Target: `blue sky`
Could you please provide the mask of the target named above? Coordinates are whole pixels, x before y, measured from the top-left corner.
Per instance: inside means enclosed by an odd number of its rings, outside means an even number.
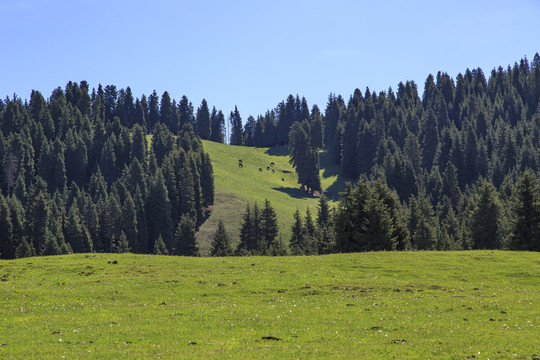
[[[293,0],[283,1],[100,1],[0,0],[0,98],[15,93],[25,100],[34,88],[49,97],[53,89],[70,81],[87,80],[91,86],[113,84],[120,88],[130,86],[135,96],[151,93],[154,89],[161,95],[166,89],[176,100],[185,94],[197,108],[203,97],[212,105],[228,114],[237,104],[244,121],[250,113],[255,116],[273,107],[291,93],[306,97],[310,106],[315,103],[324,109],[329,93],[341,94],[347,99],[355,88],[377,90],[396,89],[399,81],[414,80],[421,89],[428,74],[446,71],[453,77],[469,68],[481,67],[487,75],[494,67],[510,65],[526,55],[530,60],[540,49],[540,0],[492,1],[348,1],[344,0],[322,1]]]

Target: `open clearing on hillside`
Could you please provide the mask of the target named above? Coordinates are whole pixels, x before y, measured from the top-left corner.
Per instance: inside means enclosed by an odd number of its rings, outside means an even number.
[[[406,358],[433,359],[533,359],[540,356],[540,254],[496,251],[470,251],[466,252],[390,252],[302,257],[189,258],[125,254],[84,254],[0,261],[0,358],[172,358],[277,358],[331,358],[372,359]]]
[[[308,206],[315,219],[317,208],[318,198],[300,189],[294,168],[289,164],[288,150],[286,146],[267,148],[259,148],[227,145],[208,141],[203,141],[204,150],[209,153],[214,170],[215,192],[215,202],[210,216],[198,231],[197,236],[202,254],[209,254],[211,241],[220,219],[224,222],[227,231],[234,242],[238,241],[242,217],[248,203],[252,206],[256,201],[259,207],[264,206],[265,198],[270,201],[276,212],[282,240],[287,244],[290,236],[290,229],[293,223],[293,214],[297,208],[304,214]],[[324,191],[332,200],[337,200],[338,193],[344,189],[344,182],[339,175],[339,166],[331,163],[329,155],[321,151],[321,183]],[[242,160],[242,168],[237,164]]]

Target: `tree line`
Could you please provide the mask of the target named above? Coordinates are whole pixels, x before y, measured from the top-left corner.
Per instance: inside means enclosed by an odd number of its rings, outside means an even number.
[[[540,178],[528,169],[519,178],[508,198],[498,192],[494,185],[485,179],[480,180],[470,188],[468,193],[464,195],[463,216],[458,216],[449,201],[433,209],[426,195],[412,196],[407,203],[400,203],[397,193],[380,180],[373,181],[359,180],[354,186],[349,183],[335,207],[331,207],[324,194],[320,196],[315,218],[308,206],[304,215],[297,209],[293,216],[294,220],[287,248],[277,236],[280,230],[271,205],[267,199],[262,212],[255,203],[253,207],[247,204],[241,227],[240,241],[235,250],[221,220],[212,243],[211,256],[231,256],[262,255],[281,256],[289,254],[298,255],[318,255],[323,254],[372,251],[497,249],[527,251],[540,251]]]
[[[64,89],[56,88],[47,101],[39,91],[33,91],[29,103],[15,96],[0,101],[0,217],[0,257],[9,258],[77,252],[109,252],[164,253],[184,255],[198,255],[194,232],[207,216],[207,209],[214,201],[213,171],[209,156],[204,151],[200,135],[216,141],[223,141],[224,114],[213,109],[211,113],[205,100],[194,115],[192,104],[184,97],[177,103],[165,92],[159,101],[155,91],[147,98],[134,99],[129,88],[118,90],[111,85],[89,91],[89,85],[83,81],[79,83],[69,82]],[[150,146],[148,134],[153,134]]]
[[[255,119],[250,117],[244,127],[242,136],[236,135],[234,140],[237,145],[266,146],[288,144],[291,152],[290,162],[295,167],[301,187],[311,191],[320,190],[318,149],[326,150],[341,168],[341,174],[360,188],[383,185],[396,194],[395,202],[408,231],[408,244],[398,240],[395,248],[439,249],[500,248],[539,249],[534,220],[539,207],[537,178],[540,165],[540,56],[536,53],[531,63],[526,57],[506,68],[493,69],[487,79],[482,69],[467,70],[454,79],[442,71],[427,77],[421,98],[414,82],[399,83],[396,93],[391,88],[377,93],[367,88],[364,93],[357,88],[347,101],[340,95],[330,94],[323,114],[315,104],[310,110],[305,98],[290,95],[273,109]],[[378,209],[372,196],[367,213],[374,214]],[[354,216],[357,226],[369,223],[361,216]],[[528,195],[520,194],[524,182],[530,184]],[[516,241],[518,228],[527,233],[520,236],[524,241]],[[339,241],[343,241],[341,229],[335,228]],[[239,123],[230,122],[241,135]],[[337,251],[349,251],[345,244]],[[348,188],[342,197],[348,198]],[[530,225],[516,227],[523,222]],[[529,207],[519,211],[519,206]],[[354,248],[363,251],[363,246]]]

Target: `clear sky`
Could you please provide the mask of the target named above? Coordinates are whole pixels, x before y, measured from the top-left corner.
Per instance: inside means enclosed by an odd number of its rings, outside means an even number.
[[[237,104],[244,121],[250,113],[255,116],[273,107],[291,93],[306,97],[310,106],[316,103],[324,110],[329,93],[341,94],[347,99],[356,88],[379,91],[397,87],[399,81],[414,80],[421,89],[428,74],[446,70],[452,78],[469,68],[481,67],[488,76],[493,67],[506,66],[526,56],[530,59],[540,50],[540,0],[474,1],[402,0],[398,1],[308,0],[185,1],[57,0],[0,0],[0,98],[15,94],[24,99],[29,98],[32,88],[49,97],[53,89],[70,81],[88,80],[90,87],[112,84],[120,88],[130,86],[135,96],[148,95],[155,89],[160,96],[166,89],[175,100],[186,94],[196,109],[204,96],[210,105],[229,113]]]

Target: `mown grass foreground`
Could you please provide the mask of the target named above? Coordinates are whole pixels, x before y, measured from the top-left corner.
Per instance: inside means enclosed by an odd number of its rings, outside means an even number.
[[[540,356],[540,253],[476,252],[395,252],[301,257],[191,258],[142,255],[87,254],[0,261],[0,358],[38,359],[83,358],[184,358],[194,359],[217,358],[333,358],[370,359],[409,358],[430,359],[531,359]]]

